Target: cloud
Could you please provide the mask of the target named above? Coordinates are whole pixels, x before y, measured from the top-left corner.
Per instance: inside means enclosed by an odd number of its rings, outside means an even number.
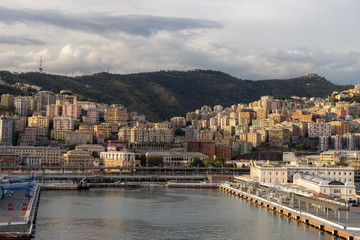
[[[16,36],[8,36],[0,35],[0,44],[18,45],[44,45],[45,43],[45,42],[40,40],[26,37]]]
[[[26,23],[36,23],[47,24],[66,29],[82,31],[89,33],[102,34],[108,34],[121,32],[132,35],[138,35],[147,37],[162,31],[176,31],[198,29],[219,28],[223,27],[221,23],[214,21],[189,18],[165,17],[145,15],[122,15],[112,16],[105,13],[92,13],[73,14],[50,10],[40,10],[28,9],[18,10],[4,7],[0,7],[0,21],[7,24]]]
[[[251,52],[239,46],[219,43],[203,45],[198,45],[198,39],[190,39],[186,41],[184,36],[175,32],[161,32],[146,38],[130,35],[116,41],[112,39],[101,39],[101,37],[94,37],[92,42],[87,42],[78,44],[69,42],[57,48],[52,48],[48,50],[39,50],[35,52],[30,51],[26,53],[14,52],[4,52],[0,61],[0,66],[16,71],[21,70],[36,71],[39,63],[39,56],[43,56],[43,67],[45,72],[73,75],[91,74],[100,71],[106,71],[110,67],[110,72],[125,74],[137,72],[157,71],[162,69],[179,70],[186,70],[194,68],[218,70],[243,79],[254,79],[290,78],[313,73],[317,73],[336,84],[358,83],[360,72],[360,52],[354,51],[327,51],[316,48],[274,48],[256,52]]]

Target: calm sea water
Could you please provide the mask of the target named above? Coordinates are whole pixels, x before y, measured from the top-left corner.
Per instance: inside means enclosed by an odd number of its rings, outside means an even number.
[[[252,205],[240,199],[225,194],[217,190],[195,189],[174,189],[152,188],[142,188],[134,190],[114,189],[107,189],[84,191],[43,191],[41,195],[35,239],[53,240],[62,239],[155,239],[274,239],[294,239],[298,240],[313,239],[337,239],[330,235],[267,211],[259,206]]]

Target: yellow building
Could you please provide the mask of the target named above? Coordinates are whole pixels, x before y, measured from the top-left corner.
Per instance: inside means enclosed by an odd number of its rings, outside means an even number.
[[[28,127],[34,127],[49,128],[50,119],[48,117],[40,116],[42,115],[38,115],[36,116],[28,117]]]
[[[115,123],[122,124],[126,123],[128,116],[127,111],[125,108],[115,107],[110,107],[105,110],[104,118],[106,123]]]
[[[2,94],[1,97],[1,106],[7,107],[7,108],[15,106],[14,105],[14,96],[10,94]]]
[[[73,151],[69,151],[65,154],[63,154],[64,164],[65,167],[89,167],[93,166],[93,158],[90,152],[86,151],[78,150],[71,150]]]
[[[322,152],[320,155],[320,162],[323,163],[331,164],[335,164],[335,158],[336,154],[335,151],[325,151],[327,152]]]
[[[108,139],[111,135],[111,127],[106,125],[101,124],[99,125],[94,125],[93,128],[93,134],[95,139],[99,140],[103,140]]]
[[[268,129],[268,141],[271,146],[276,146],[281,147],[285,144],[288,144],[290,141],[290,132],[288,129],[284,129],[270,128],[272,129]]]
[[[331,134],[334,135],[343,135],[351,132],[351,122],[349,121],[333,121],[335,122],[330,122],[331,126]]]
[[[74,144],[78,145],[81,144],[88,144],[86,143],[92,144],[93,140],[93,135],[91,131],[81,131],[78,130],[74,131],[69,131],[66,133],[65,140],[65,144],[69,145]]]
[[[251,132],[253,133],[249,133],[245,134],[247,135],[247,140],[245,141],[250,142],[252,143],[252,147],[256,147],[255,148],[261,145],[261,134],[257,132]]]
[[[181,128],[186,126],[186,121],[184,117],[174,117],[170,119],[170,122],[173,127],[177,128]]]
[[[30,156],[34,156],[41,157],[42,159],[42,165],[49,166],[61,166],[62,164],[62,152],[60,148],[48,147],[26,147],[13,146],[6,148],[6,150],[11,153],[18,154],[21,161],[22,163],[24,159],[24,158]]]
[[[359,158],[360,154],[360,151],[353,150],[355,151],[347,150],[329,150],[331,151],[322,152],[320,155],[320,162],[323,163],[334,164],[337,162],[342,158],[346,160]]]
[[[66,130],[51,130],[51,138],[57,140],[65,140],[66,136],[66,133],[70,131]]]

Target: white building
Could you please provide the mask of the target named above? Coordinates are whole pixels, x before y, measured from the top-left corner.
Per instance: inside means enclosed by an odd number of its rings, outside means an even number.
[[[58,116],[53,119],[53,129],[56,130],[74,130],[75,126],[75,119],[73,117],[65,116]]]
[[[160,143],[160,142],[164,143],[168,143],[173,141],[173,133],[171,129],[162,127],[145,128],[139,127],[128,128],[130,127],[124,127],[119,130],[118,135],[119,140],[126,140],[130,142],[131,143],[136,143],[153,142]]]
[[[107,152],[100,152],[100,159],[102,159],[105,167],[134,167],[140,165],[140,160],[135,160],[135,153],[131,152],[121,151],[111,151]]]
[[[34,155],[29,155],[24,158],[24,164],[29,167],[41,167],[42,163],[42,157]]]
[[[287,166],[287,171],[290,182],[296,173],[299,173],[314,176],[320,176],[324,174],[326,174],[327,175],[329,180],[334,181],[338,181],[344,183],[348,181],[354,182],[354,178],[355,174],[354,172],[354,168],[348,167],[334,167],[302,166]]]
[[[342,201],[357,200],[356,193],[356,189],[354,183],[351,181],[347,181],[345,184],[338,181],[330,180],[325,173],[321,177],[317,176],[310,175],[298,173],[294,175],[294,184],[305,188],[315,192],[319,194],[323,194],[335,199],[336,200],[344,200]]]
[[[25,97],[17,96],[19,97],[15,97],[14,101],[15,109],[16,114],[22,116],[27,116],[28,114],[28,103],[26,98]]]
[[[287,169],[284,167],[267,164],[262,165],[258,164],[255,162],[256,163],[252,165],[250,169],[250,173],[251,177],[252,178],[260,182],[261,183],[268,183],[272,184],[276,183],[285,184],[287,183]]]
[[[319,149],[321,152],[326,151],[328,150],[329,142],[329,137],[327,136],[320,136],[319,139],[319,144],[320,148]]]
[[[321,123],[309,122],[308,125],[308,137],[311,138],[317,138],[321,136],[325,136],[330,137],[331,135],[331,124],[329,123]]]

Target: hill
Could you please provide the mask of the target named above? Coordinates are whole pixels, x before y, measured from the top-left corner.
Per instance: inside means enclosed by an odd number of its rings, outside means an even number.
[[[278,80],[261,80],[255,81],[238,79],[222,72],[207,70],[197,70],[193,71],[165,71],[122,75],[118,74],[100,73],[76,77],[72,77],[32,72],[27,73],[15,74],[5,71],[0,72],[2,79],[9,83],[22,82],[41,86],[45,90],[51,90],[56,93],[62,90],[70,90],[85,97],[106,103],[121,103],[131,111],[137,111],[146,115],[147,119],[154,121],[167,120],[174,116],[184,116],[186,112],[194,110],[204,105],[214,106],[218,104],[228,106],[238,103],[247,103],[258,100],[262,95],[271,95],[278,97],[286,98],[294,95],[304,97],[326,97],[334,91],[340,91],[351,88],[353,86],[338,86],[317,75],[310,75],[292,79]]]

